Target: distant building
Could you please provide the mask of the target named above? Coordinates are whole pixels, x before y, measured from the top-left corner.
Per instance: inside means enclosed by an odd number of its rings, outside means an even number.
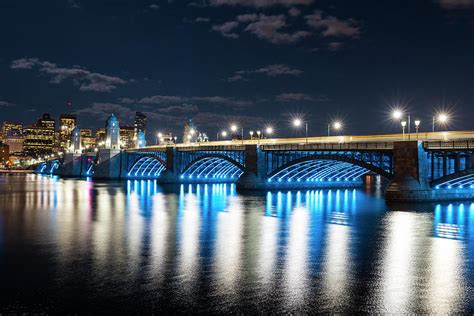
[[[106,129],[104,128],[100,128],[96,130],[95,137],[95,143],[97,148],[105,148],[106,136]]]
[[[50,114],[43,114],[43,116],[39,118],[37,123],[29,126],[24,129],[24,136],[23,149],[27,154],[34,155],[47,154],[53,152],[55,148],[55,120],[51,118]]]
[[[23,124],[21,123],[8,122],[4,122],[2,130],[4,143],[9,146],[10,153],[21,153],[23,150]]]
[[[183,143],[190,143],[195,142],[198,135],[195,127],[192,121],[192,119],[191,119],[185,124],[184,128],[183,139]]]
[[[112,113],[110,117],[108,119],[106,125],[106,137],[105,148],[110,149],[120,149],[120,131],[119,122],[115,115]]]
[[[96,147],[96,139],[97,138],[93,137],[92,130],[90,129],[81,129],[80,132],[81,144],[82,148],[88,150],[92,149]]]
[[[198,137],[197,137],[196,141],[200,143],[205,142],[209,142],[209,138],[206,133],[198,133]]]
[[[58,134],[59,142],[59,147],[63,150],[68,149],[71,145],[71,135],[72,131],[77,125],[77,120],[75,115],[71,114],[61,114],[60,118],[59,127],[59,136]]]
[[[161,145],[172,145],[176,143],[177,139],[177,137],[172,135],[172,133],[168,133],[166,134],[161,134],[159,135],[158,144]]]
[[[136,112],[135,116],[134,125],[134,135],[133,140],[134,138],[135,147],[140,147],[138,143],[139,139],[139,135],[141,131],[144,137],[146,137],[147,116],[140,112]]]
[[[9,165],[9,156],[10,158],[9,146],[3,143],[0,143],[0,167],[5,168]]]
[[[143,131],[139,131],[137,137],[137,139],[135,147],[138,148],[142,148],[146,146],[146,140],[145,133]]]
[[[121,148],[127,149],[128,148],[134,148],[135,146],[134,133],[134,128],[130,126],[121,126],[120,129],[120,144]]]

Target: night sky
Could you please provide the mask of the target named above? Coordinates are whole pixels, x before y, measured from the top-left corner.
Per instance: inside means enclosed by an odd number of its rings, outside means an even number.
[[[132,124],[134,111],[142,111],[149,116],[149,134],[170,131],[182,133],[182,125],[191,117],[200,131],[207,132],[213,140],[216,133],[234,122],[254,131],[271,122],[280,136],[297,135],[289,128],[291,116],[304,115],[311,135],[325,135],[328,121],[338,118],[344,120],[345,132],[352,134],[396,132],[399,126],[387,120],[390,107],[403,106],[415,117],[422,119],[422,130],[430,130],[432,113],[436,109],[448,109],[453,115],[450,128],[458,130],[473,129],[474,103],[474,0],[323,1],[319,0],[203,0],[190,1],[92,0],[35,1],[2,0],[0,4],[0,120],[19,120],[26,124],[31,123],[44,112],[50,112],[57,118],[63,112],[77,112],[81,129],[102,127],[107,116],[113,111],[124,124]],[[72,99],[72,109],[65,106]]]

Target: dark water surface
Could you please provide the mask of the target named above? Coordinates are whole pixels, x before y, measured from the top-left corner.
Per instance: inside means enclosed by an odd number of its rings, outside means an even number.
[[[121,312],[248,312],[368,312],[474,313],[474,203],[458,203],[409,207],[390,207],[385,204],[380,187],[351,190],[323,190],[268,192],[257,195],[236,194],[234,185],[226,184],[177,186],[174,190],[156,185],[153,181],[119,182],[115,183],[69,180],[30,175],[0,176],[0,312],[86,313]]]

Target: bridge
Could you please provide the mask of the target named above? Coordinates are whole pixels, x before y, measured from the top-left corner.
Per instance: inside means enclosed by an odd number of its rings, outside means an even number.
[[[76,154],[67,154],[60,160],[52,160],[38,166],[37,173],[59,175],[65,177],[91,177],[97,179],[152,179],[162,183],[190,183],[235,182],[240,190],[280,189],[291,188],[328,188],[361,186],[366,175],[378,175],[388,182],[385,194],[387,199],[393,201],[425,201],[474,199],[474,132],[443,132],[399,135],[344,136],[277,139],[240,140],[147,147],[122,151],[113,149],[103,149],[95,156]]]

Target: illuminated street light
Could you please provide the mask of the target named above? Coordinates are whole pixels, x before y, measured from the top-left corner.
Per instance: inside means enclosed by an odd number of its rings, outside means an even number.
[[[340,121],[336,121],[332,123],[332,127],[336,130],[340,130],[342,127],[342,123]],[[330,136],[331,132],[331,124],[328,124],[328,136]]]
[[[408,126],[408,131],[409,137],[410,139],[411,127],[411,118],[410,114],[406,114],[400,109],[395,109],[392,113],[392,117],[396,120],[401,120],[405,115],[407,118],[408,122],[405,121],[405,126]]]
[[[435,132],[435,127],[436,123],[438,123],[444,125],[449,121],[449,117],[448,114],[444,113],[439,113],[435,116],[433,116],[432,127],[432,132]]]
[[[227,137],[227,132],[226,131],[222,131],[221,133],[222,137]]]
[[[265,133],[267,136],[267,137],[273,134],[273,128],[269,126],[267,128],[266,126]],[[263,134],[262,137],[264,137]]]
[[[402,121],[401,123],[402,129],[403,140],[405,140],[405,127],[407,126],[407,122],[406,121]]]
[[[189,135],[194,135],[196,133],[195,129],[191,129],[189,133],[191,134]]]
[[[416,119],[414,123],[415,125],[416,131],[417,141],[419,138],[419,127],[421,123],[421,121],[417,119],[417,121]]]
[[[230,129],[231,129],[232,132],[236,132],[238,128],[237,127],[235,124],[233,125],[232,125]]]
[[[303,122],[301,119],[297,118],[295,120],[294,118],[293,125],[298,128],[303,124]],[[305,130],[306,144],[308,141],[308,126],[307,122],[304,122],[305,124]]]
[[[404,113],[400,110],[398,109],[395,109],[392,114],[392,117],[396,120],[400,120],[402,118],[403,114]]]

